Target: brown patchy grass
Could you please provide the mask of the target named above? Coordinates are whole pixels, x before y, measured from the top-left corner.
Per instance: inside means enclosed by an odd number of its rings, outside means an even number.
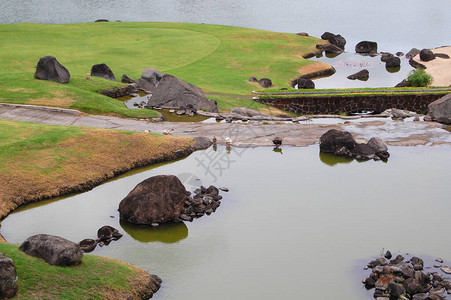
[[[316,62],[300,67],[298,70],[299,73],[303,75],[304,75],[320,71],[327,70],[331,68],[331,66],[325,63],[321,62]]]
[[[30,104],[35,105],[52,106],[57,107],[68,108],[77,101],[71,97],[68,93],[62,90],[53,90],[55,91],[51,91],[51,94],[55,97],[45,97],[39,98],[29,99],[27,103]]]
[[[35,147],[29,146],[7,158],[3,158],[3,163],[0,168],[0,219],[19,206],[28,202],[36,201],[90,188],[116,175],[137,167],[173,158],[176,150],[189,150],[193,140],[189,138],[170,136],[160,136],[141,133],[133,133],[109,130],[81,128],[81,134],[52,143],[41,143]],[[24,133],[24,139],[31,133]]]

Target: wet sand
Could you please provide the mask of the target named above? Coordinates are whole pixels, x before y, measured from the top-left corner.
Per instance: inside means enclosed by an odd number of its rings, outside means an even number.
[[[437,57],[435,59],[428,62],[421,61],[419,54],[412,58],[419,63],[423,64],[426,68],[426,72],[431,75],[432,75],[433,79],[431,86],[451,86],[451,58],[448,59]],[[451,57],[451,46],[443,47],[431,49],[433,53],[441,53],[446,54]]]

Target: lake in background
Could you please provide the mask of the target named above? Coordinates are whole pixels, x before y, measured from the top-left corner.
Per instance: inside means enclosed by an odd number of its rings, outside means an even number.
[[[405,53],[413,47],[420,48],[431,48],[451,44],[451,19],[449,15],[451,4],[449,0],[420,1],[421,0],[399,1],[384,0],[380,1],[336,0],[299,1],[280,0],[276,2],[269,0],[243,1],[239,0],[158,0],[153,1],[137,0],[128,1],[110,0],[18,0],[12,1],[0,0],[0,23],[36,22],[41,23],[66,23],[89,22],[103,18],[111,21],[142,22],[158,21],[165,22],[190,22],[238,26],[290,33],[306,32],[313,36],[319,37],[326,31],[342,35],[347,41],[346,51],[354,52],[355,44],[363,40],[378,41],[380,51],[396,52],[401,50]]]

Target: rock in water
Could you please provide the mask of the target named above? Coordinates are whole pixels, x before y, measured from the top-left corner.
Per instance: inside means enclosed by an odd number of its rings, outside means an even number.
[[[92,66],[91,71],[91,76],[101,77],[102,78],[112,81],[116,81],[116,79],[111,69],[104,63],[100,64],[97,64]]]
[[[190,107],[193,111],[204,110],[211,112],[219,112],[215,102],[207,99],[201,89],[197,87],[171,75],[166,74],[161,79],[146,107],[169,107],[183,109]]]
[[[451,94],[448,94],[433,102],[428,105],[428,113],[425,117],[425,121],[434,121],[445,124],[451,124]]]
[[[346,41],[340,34],[336,35],[332,33],[328,32],[325,32],[321,37],[321,39],[326,40],[328,40],[331,44],[336,46],[342,49],[344,49],[346,42]]]
[[[334,129],[331,129],[320,137],[320,151],[326,153],[335,153],[341,149],[344,148],[350,152],[354,149],[357,144],[353,137],[352,137],[351,133]]]
[[[41,57],[37,65],[35,75],[34,73],[34,78],[38,79],[45,80],[53,81],[61,83],[68,83],[70,79],[70,74],[68,70],[64,66],[59,63],[55,57],[51,56],[44,56],[46,57]]]
[[[378,46],[376,42],[368,41],[360,41],[355,47],[355,52],[357,53],[368,54],[372,52],[377,52],[377,48]]]
[[[181,182],[176,176],[170,175],[158,175],[147,179],[140,183],[120,202],[119,207],[120,219],[135,224],[149,225],[153,223],[162,223],[172,221],[180,216],[187,198],[187,192]]]
[[[15,265],[13,261],[9,258],[0,253],[0,299],[6,299],[13,298],[16,294],[18,290],[17,273]]]
[[[83,258],[83,253],[79,246],[75,243],[60,237],[46,234],[39,234],[30,237],[20,245],[19,250],[31,256],[41,258],[51,265],[62,266],[69,266],[79,264]]]
[[[348,79],[353,80],[357,79],[360,80],[368,80],[369,76],[369,71],[366,69],[365,69],[347,77]]]

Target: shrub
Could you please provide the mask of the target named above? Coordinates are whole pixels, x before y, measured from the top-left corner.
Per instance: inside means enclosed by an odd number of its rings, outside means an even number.
[[[431,84],[434,78],[423,69],[419,68],[417,68],[409,73],[408,79],[407,79],[411,86],[414,87],[425,87]]]

